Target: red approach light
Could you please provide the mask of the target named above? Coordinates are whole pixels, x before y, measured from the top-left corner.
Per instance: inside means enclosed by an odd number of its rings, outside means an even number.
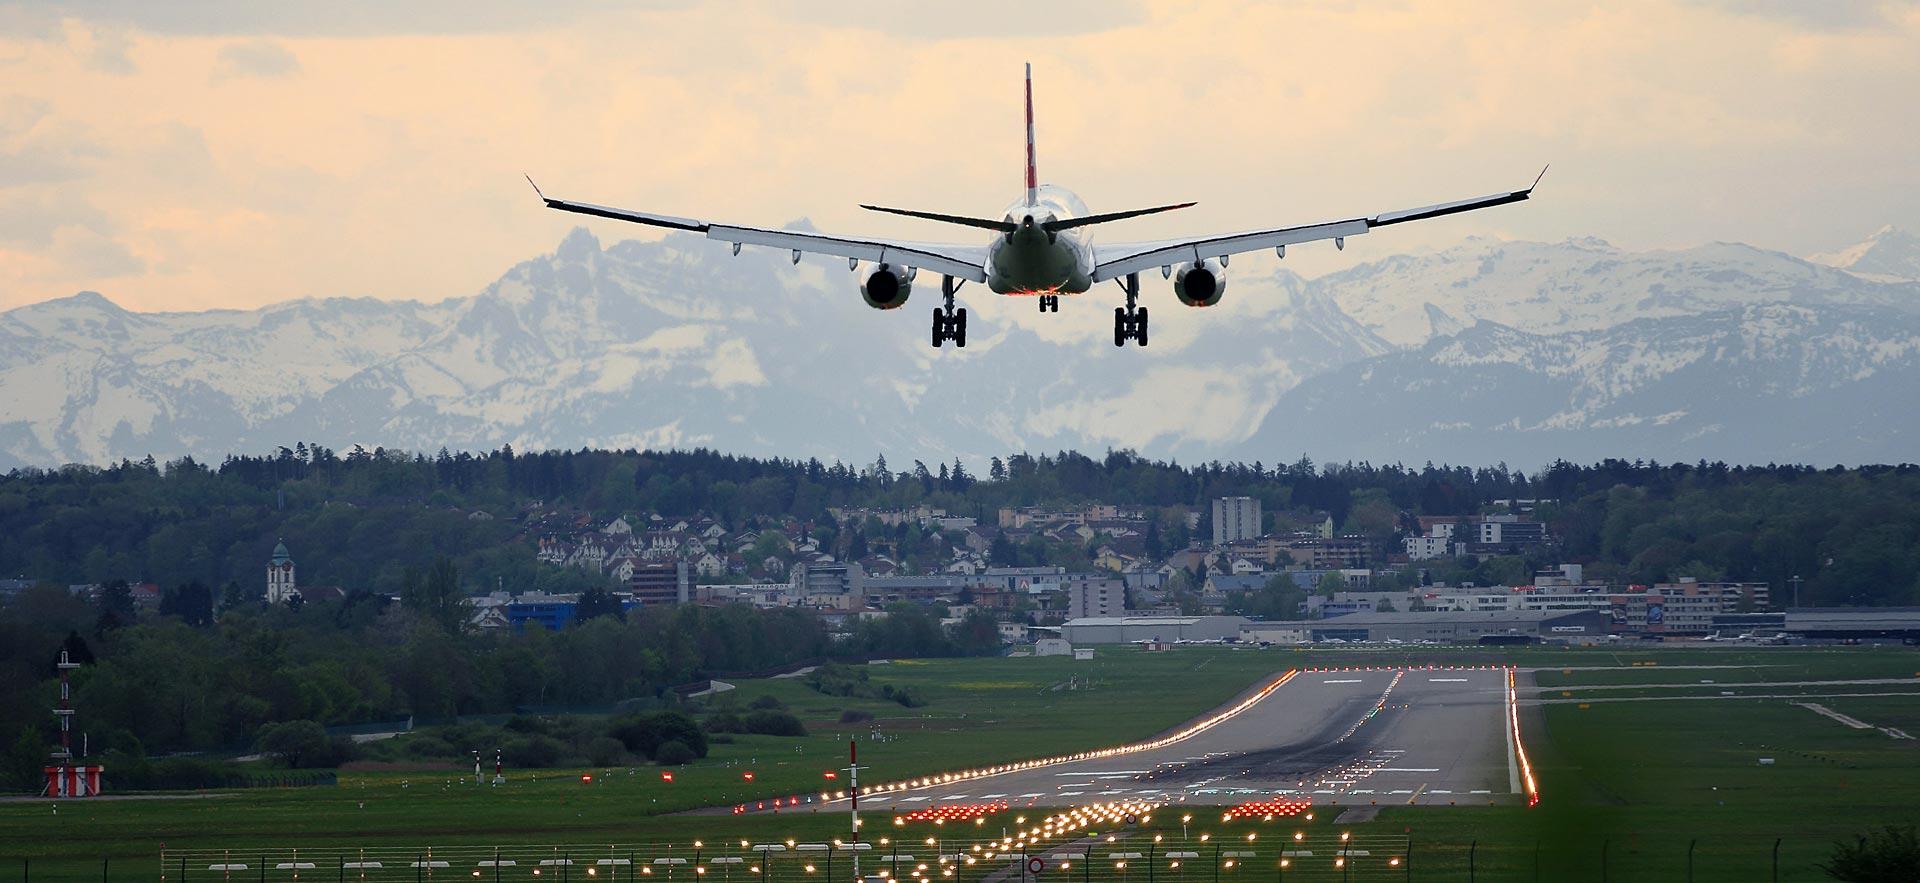
[[[823,773],[824,778],[830,780],[837,778],[837,773],[832,770],[828,770]]]
[[[1311,802],[1306,800],[1292,799],[1270,799],[1243,803],[1233,808],[1226,814],[1229,819],[1236,818],[1278,816],[1282,817],[1297,815],[1311,809]]]
[[[747,771],[743,773],[743,779],[746,781],[753,781],[755,777],[753,771]]]
[[[580,777],[582,784],[589,784],[593,781],[593,777],[589,774],[584,774]]]
[[[1008,809],[1009,805],[1004,799],[985,803],[959,804],[949,804],[917,810],[898,817],[910,822],[921,821],[963,821],[981,817]]]
[[[670,783],[674,781],[674,777],[672,771],[663,771],[661,774],[662,781]]]

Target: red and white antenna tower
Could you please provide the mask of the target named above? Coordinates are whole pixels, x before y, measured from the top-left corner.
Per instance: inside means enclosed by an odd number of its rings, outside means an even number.
[[[71,661],[69,651],[62,649],[57,667],[60,677],[60,704],[53,711],[60,723],[60,747],[50,755],[55,764],[42,768],[47,778],[43,795],[49,797],[84,797],[99,794],[102,768],[96,765],[75,765],[71,744],[71,723],[74,712],[71,701],[70,673],[81,665]]]

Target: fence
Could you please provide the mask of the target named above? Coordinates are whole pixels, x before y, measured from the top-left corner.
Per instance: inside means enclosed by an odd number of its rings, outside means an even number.
[[[172,883],[290,883],[294,881],[380,883],[549,883],[900,883],[1287,883],[1291,881],[1719,881],[1807,881],[1828,879],[1815,865],[1832,843],[1808,838],[1705,842],[1694,838],[1600,839],[1569,844],[1424,841],[1415,836],[1341,831],[1324,826],[1293,831],[1265,829],[1254,839],[1124,835],[996,853],[988,839],[924,837],[886,838],[858,844],[842,841],[758,841],[610,844],[171,850],[137,878]],[[107,880],[104,861],[97,876],[70,872],[57,879]]]

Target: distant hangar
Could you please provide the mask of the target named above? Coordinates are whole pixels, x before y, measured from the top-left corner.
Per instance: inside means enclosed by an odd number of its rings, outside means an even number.
[[[1608,633],[1607,616],[1599,611],[1505,610],[1497,611],[1450,611],[1355,613],[1306,623],[1313,641],[1383,642],[1388,641],[1450,643],[1527,643],[1543,640],[1576,640],[1603,637]]]

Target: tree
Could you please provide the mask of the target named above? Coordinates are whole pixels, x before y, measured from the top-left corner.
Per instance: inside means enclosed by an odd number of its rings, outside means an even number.
[[[465,621],[467,599],[460,589],[458,569],[449,557],[439,556],[429,572],[423,576],[410,567],[404,576],[401,599],[404,606],[450,631],[457,631]]]
[[[210,588],[197,579],[169,591],[163,592],[158,612],[164,616],[178,616],[189,625],[198,626],[210,625],[213,620],[213,594]]]
[[[1381,598],[1375,606],[1375,612],[1387,613],[1390,612],[1397,612],[1397,608],[1389,598]]]
[[[1316,589],[1318,594],[1326,598],[1332,598],[1337,592],[1344,591],[1347,586],[1345,579],[1339,571],[1327,571],[1319,580]]]
[[[598,617],[610,617],[617,620],[623,620],[625,611],[620,601],[604,588],[596,587],[587,590],[581,594],[577,603],[575,621],[576,625]]]
[[[1901,827],[1890,825],[1857,838],[1854,843],[1836,842],[1829,862],[1818,865],[1832,878],[1853,883],[1906,883],[1920,878],[1920,841],[1913,826]]]
[[[8,791],[37,792],[44,783],[41,770],[48,760],[48,745],[37,731],[30,727],[23,729],[5,756],[4,785]]]
[[[126,580],[116,579],[103,584],[100,589],[97,602],[98,616],[96,627],[96,632],[101,634],[133,623],[135,616],[135,605],[130,587]]]
[[[291,768],[299,768],[305,763],[324,758],[330,747],[327,734],[321,725],[311,720],[294,720],[269,724],[260,730],[257,739],[257,747],[262,753],[274,756]]]

